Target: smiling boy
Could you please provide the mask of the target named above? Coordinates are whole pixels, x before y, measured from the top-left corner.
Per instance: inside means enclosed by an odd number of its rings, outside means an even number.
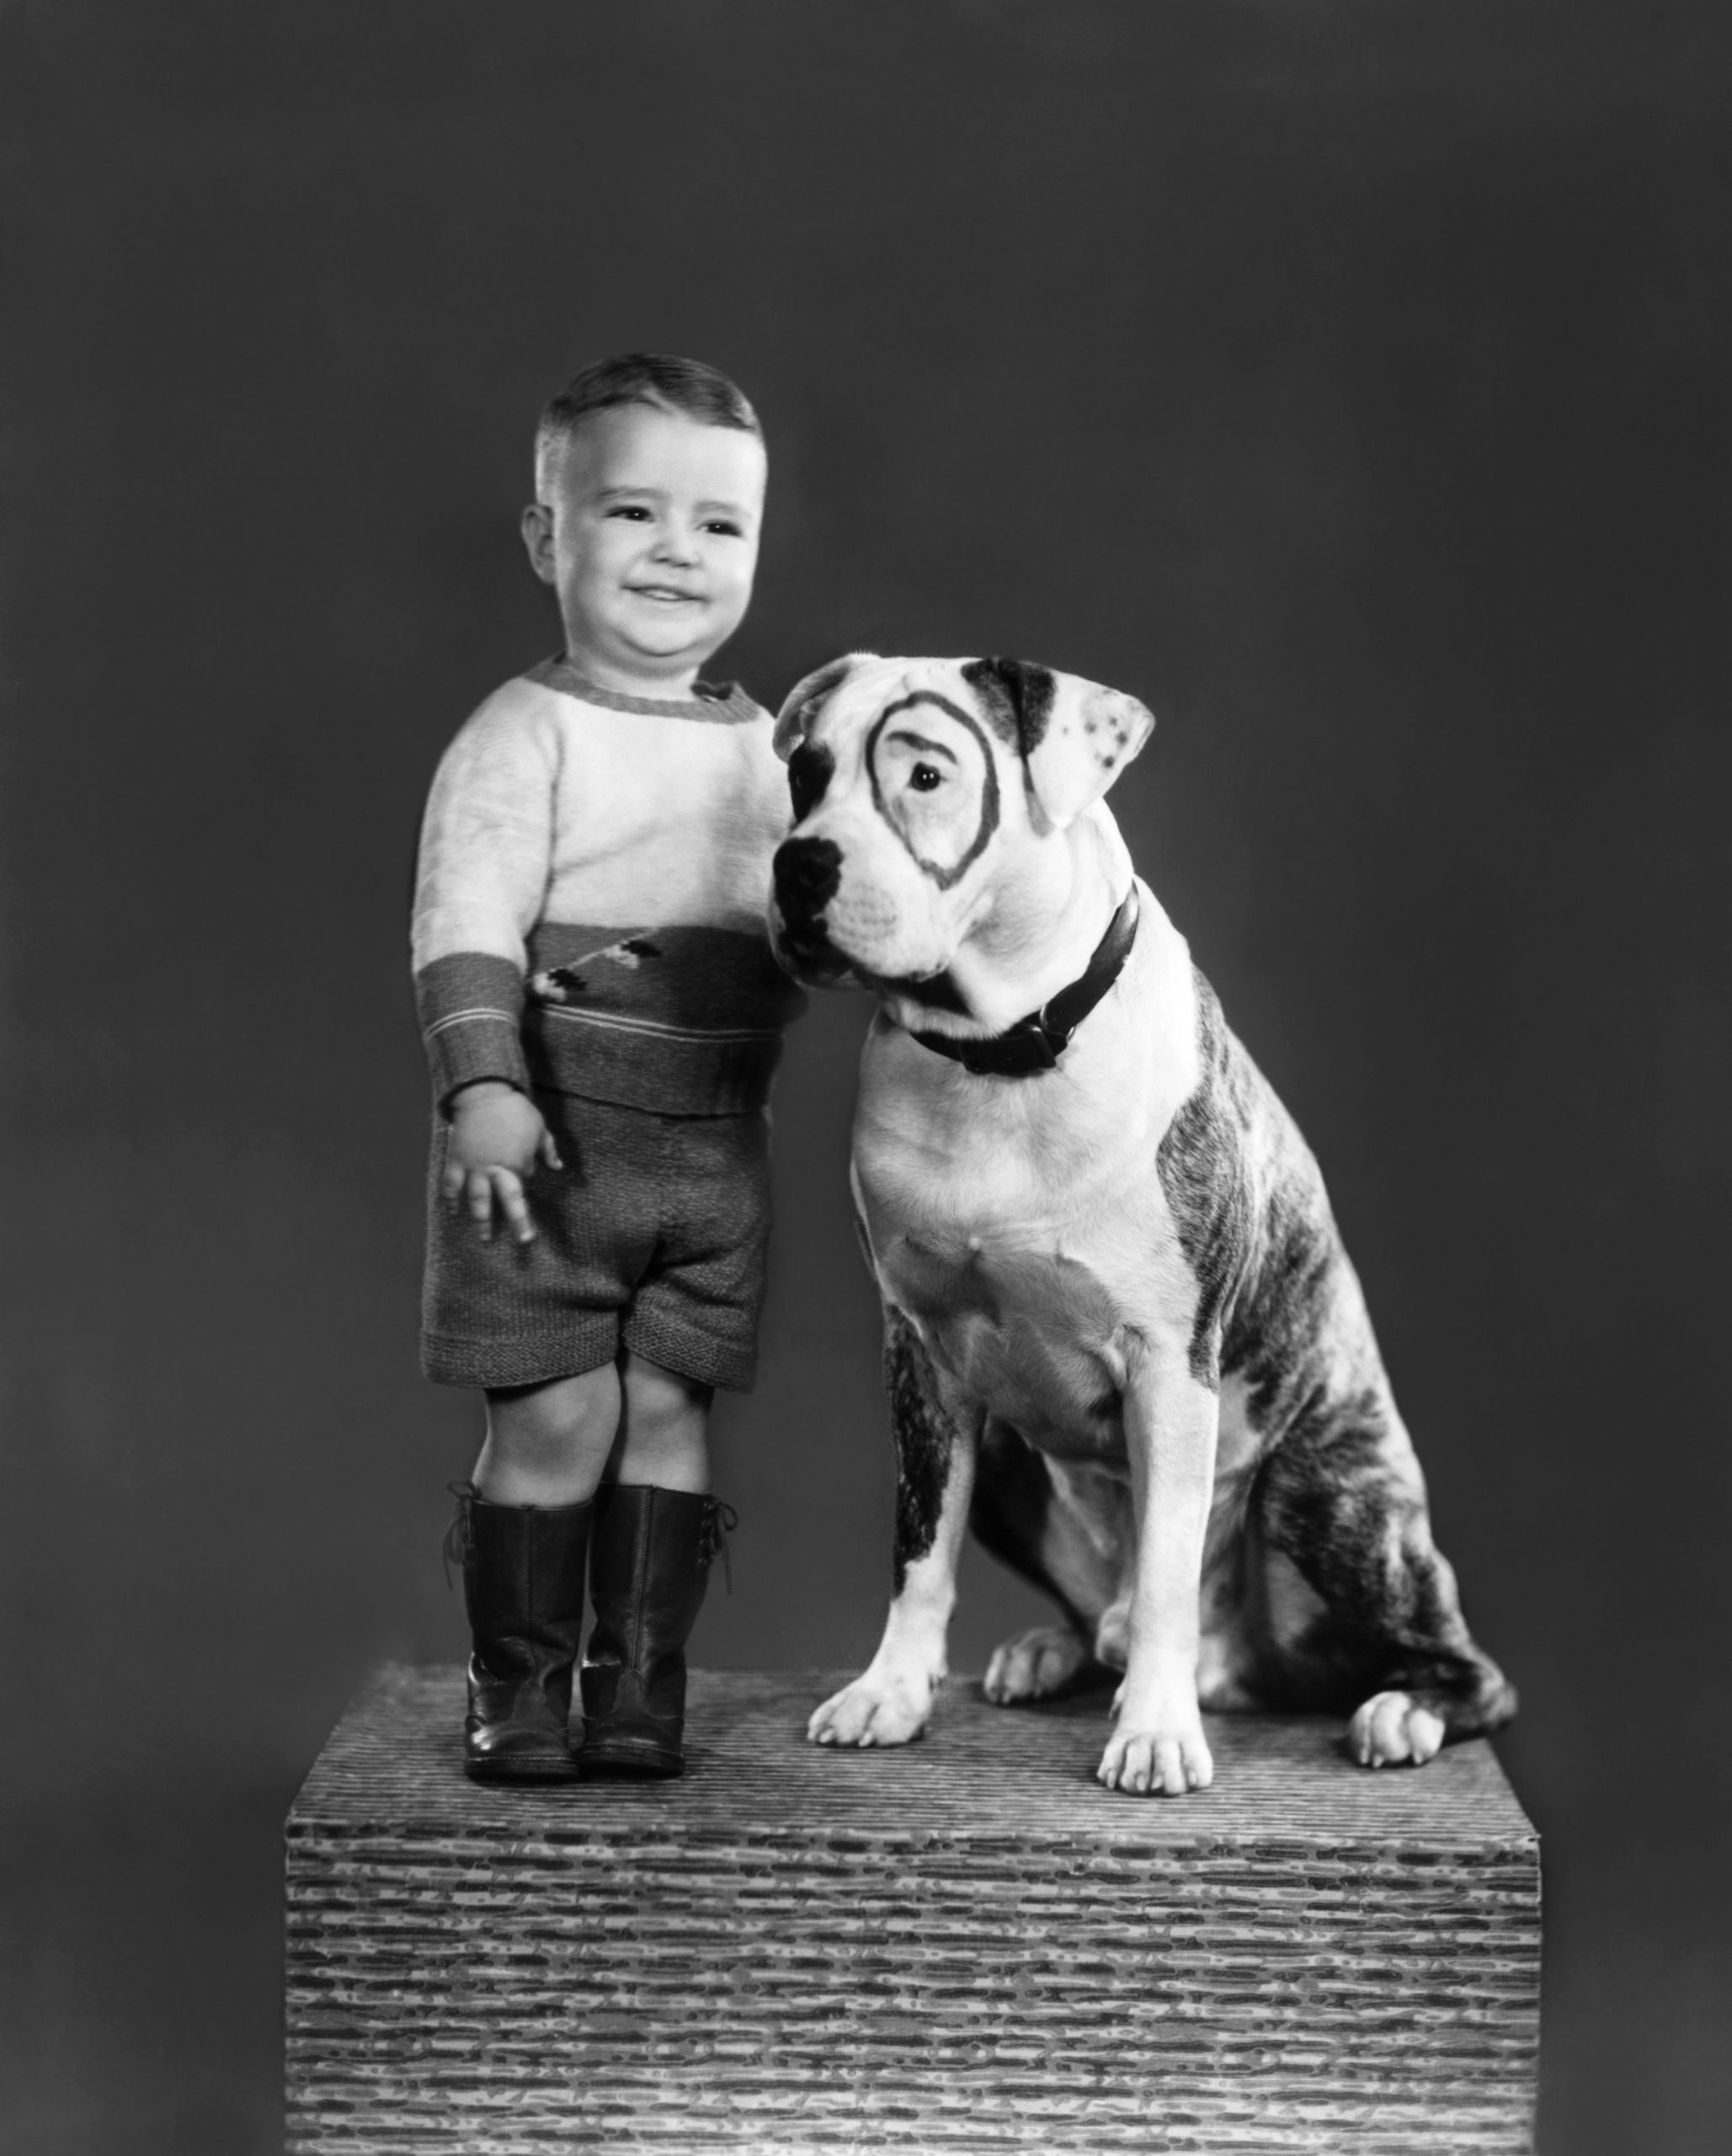
[[[770,857],[791,818],[769,716],[737,689],[705,685],[698,670],[739,625],[752,595],[767,463],[753,408],[727,378],[691,360],[633,354],[584,369],[544,411],[536,440],[536,494],[521,527],[533,568],[557,594],[565,648],[489,696],[458,734],[436,772],[423,829],[413,933],[416,994],[436,1100],[422,1342],[429,1376],[484,1390],[487,1433],[455,1525],[472,1631],[465,1768],[477,1780],[568,1778],[580,1769],[567,1725],[587,1564],[596,1618],[583,1672],[583,1771],[681,1772],[685,1641],[698,1610],[723,1510],[709,1494],[706,1419],[713,1388],[750,1384],[768,1226],[766,1097],[784,1027],[802,1001],[770,958],[763,920]]]

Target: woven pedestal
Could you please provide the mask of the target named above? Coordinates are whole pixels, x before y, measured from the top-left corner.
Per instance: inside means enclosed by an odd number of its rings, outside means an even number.
[[[1178,1801],[1111,1796],[1093,1784],[1109,1694],[1010,1712],[954,1684],[922,1743],[895,1752],[836,1753],[805,1745],[804,1718],[836,1680],[819,1674],[695,1674],[684,1781],[485,1790],[461,1775],[461,1678],[456,1670],[388,1668],[369,1687],[334,1733],[287,1822],[289,2146],[291,2151],[488,2156],[572,2149],[951,2150],[1521,2151],[1530,2148],[1537,2052],[1540,1930],[1537,1843],[1486,1743],[1454,1747],[1426,1769],[1366,1773],[1346,1762],[1333,1722],[1212,1717],[1215,1788]]]

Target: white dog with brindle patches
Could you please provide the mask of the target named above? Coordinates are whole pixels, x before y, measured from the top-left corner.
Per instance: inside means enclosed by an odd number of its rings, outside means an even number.
[[[989,1667],[987,1696],[1008,1705],[1055,1694],[1102,1664],[1123,1672],[1099,1778],[1111,1789],[1175,1795],[1208,1785],[1212,1769],[1199,1708],[1351,1709],[1350,1747],[1362,1764],[1424,1763],[1448,1739],[1496,1726],[1514,1711],[1514,1693],[1466,1630],[1450,1568],[1432,1542],[1422,1481],[1314,1160],[1132,864],[1101,795],[1154,724],[1130,696],[1021,662],[883,659],[856,655],[803,680],[780,714],[797,823],[776,856],[770,928],[783,964],[809,985],[864,984],[882,999],[865,1048],[852,1147],[855,1203],[886,1313],[886,1371],[898,1463],[893,1598],[881,1645],[866,1672],[817,1710],[809,1732],[820,1744],[896,1745],[922,1732],[941,1677],[963,1526],[1053,1596],[1065,1620],[1006,1641]]]

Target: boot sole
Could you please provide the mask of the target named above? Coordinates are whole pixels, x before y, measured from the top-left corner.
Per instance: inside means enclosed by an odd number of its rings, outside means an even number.
[[[683,1775],[686,1765],[683,1756],[648,1748],[612,1747],[600,1742],[592,1749],[587,1746],[579,1763],[578,1771],[586,1780],[594,1774],[648,1779],[670,1779]]]
[[[465,1760],[464,1771],[466,1777],[480,1783],[574,1780],[579,1778],[580,1769],[575,1759],[562,1761],[551,1758],[543,1760],[524,1759],[511,1761]]]

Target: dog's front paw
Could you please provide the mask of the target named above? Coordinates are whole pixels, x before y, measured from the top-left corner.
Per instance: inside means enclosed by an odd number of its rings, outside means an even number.
[[[1388,1764],[1425,1764],[1442,1748],[1446,1728],[1442,1718],[1404,1692],[1388,1691],[1378,1694],[1357,1708],[1348,1727],[1349,1749],[1360,1764],[1375,1769]]]
[[[1070,1628],[1043,1625],[1024,1631],[1003,1642],[994,1652],[983,1680],[983,1696],[997,1705],[1012,1705],[1051,1696],[1063,1689],[1092,1659],[1089,1642]]]
[[[1097,1770],[1097,1779],[1108,1789],[1138,1795],[1180,1796],[1210,1786],[1213,1773],[1212,1758],[1194,1705],[1186,1712],[1138,1715],[1122,1712],[1123,1688],[1115,1705],[1120,1717]]]
[[[810,1717],[807,1732],[808,1741],[821,1745],[866,1748],[904,1744],[919,1737],[927,1724],[936,1686],[934,1679],[885,1675],[870,1670],[825,1701]]]

